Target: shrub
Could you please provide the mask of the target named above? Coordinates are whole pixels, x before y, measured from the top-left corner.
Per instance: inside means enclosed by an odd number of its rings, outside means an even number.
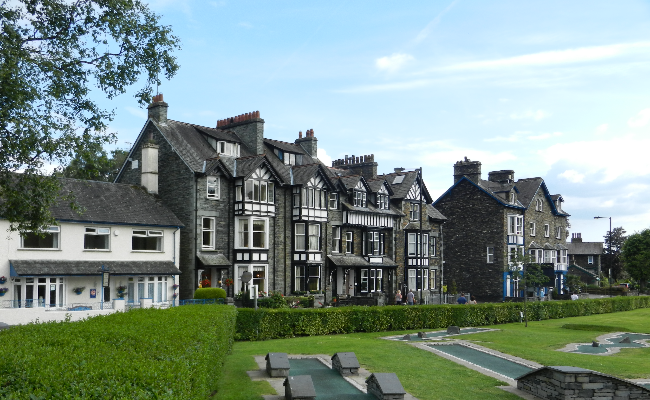
[[[198,288],[194,294],[194,299],[216,299],[221,298],[226,299],[227,295],[225,290],[220,288]]]
[[[304,309],[300,308],[282,309],[239,309],[237,317],[237,330],[235,336],[236,340],[261,340],[302,336],[322,335],[357,332],[371,332],[425,329],[441,329],[451,325],[464,326],[480,326],[516,322],[520,322],[520,314],[524,309],[524,303],[478,304],[474,305],[447,305],[360,307],[356,306],[321,309]],[[528,320],[554,319],[631,310],[650,307],[650,296],[640,296],[572,301],[536,302],[528,303],[526,308]]]
[[[215,391],[225,357],[231,351],[237,311],[234,307],[216,305],[212,306],[188,306],[163,309],[138,309],[124,313],[117,313],[77,322],[57,322],[17,326],[0,332],[0,398],[17,399],[70,399],[93,398],[127,399],[206,399]]]

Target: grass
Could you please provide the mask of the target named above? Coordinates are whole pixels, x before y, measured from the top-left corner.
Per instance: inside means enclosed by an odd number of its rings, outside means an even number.
[[[493,399],[519,399],[513,395],[496,388],[504,383],[404,343],[378,339],[385,336],[414,333],[414,331],[367,333],[306,337],[256,342],[237,342],[227,359],[223,376],[216,397],[221,400],[260,399],[263,394],[276,394],[267,382],[251,382],[245,371],[257,369],[253,355],[264,355],[269,352],[285,352],[291,354],[333,354],[337,352],[354,351],[362,367],[372,372],[395,372],[406,390],[420,400],[470,398]],[[478,344],[546,365],[561,365],[581,367],[625,378],[650,378],[650,348],[636,349],[625,349],[611,356],[583,355],[554,351],[570,343],[589,343],[604,332],[601,327],[624,327],[627,332],[650,333],[650,309],[640,309],[634,311],[552,320],[529,322],[528,329],[522,324],[511,324],[492,326],[500,331],[463,335],[463,339],[473,341]],[[582,329],[561,329],[566,324],[581,325]]]

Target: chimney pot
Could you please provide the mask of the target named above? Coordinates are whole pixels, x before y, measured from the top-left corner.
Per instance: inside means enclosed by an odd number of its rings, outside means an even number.
[[[302,138],[302,131],[299,131],[299,138]]]

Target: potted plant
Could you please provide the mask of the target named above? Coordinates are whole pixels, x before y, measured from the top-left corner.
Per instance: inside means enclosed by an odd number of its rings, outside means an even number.
[[[76,287],[72,289],[75,294],[80,295],[85,289],[85,287]]]
[[[208,279],[204,279],[200,281],[200,287],[207,288],[207,287],[211,287],[211,281]]]
[[[233,285],[234,281],[232,280],[234,279],[228,278],[226,279],[225,280],[225,285],[228,287],[232,285]]]
[[[1,276],[0,279],[0,284],[5,284],[7,280],[8,279],[4,276]]]
[[[122,285],[116,288],[118,298],[123,298],[125,297],[127,293],[126,291],[127,287]]]
[[[4,296],[8,291],[9,289],[4,287],[2,288],[0,288],[0,296]]]
[[[177,284],[173,284],[172,287],[172,288],[175,292],[179,287],[179,285]]]

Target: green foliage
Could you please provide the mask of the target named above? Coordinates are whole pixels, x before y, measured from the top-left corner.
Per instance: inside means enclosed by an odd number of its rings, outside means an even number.
[[[164,310],[142,309],[91,318],[85,321],[37,324],[18,326],[0,332],[0,398],[28,399],[34,398],[63,399],[101,398],[115,399],[206,399],[216,388],[225,358],[232,348],[234,327],[237,311],[233,306],[179,306]]]
[[[623,327],[607,326],[601,325],[579,324],[566,324],[561,327],[567,329],[584,331],[607,332],[625,332],[629,331],[629,328]]]
[[[159,19],[142,0],[80,0],[72,2],[64,0],[0,1],[0,150],[0,190],[4,202],[0,203],[0,214],[11,223],[10,228],[22,232],[46,227],[54,222],[49,210],[58,192],[57,181],[43,174],[43,168],[50,164],[65,164],[75,153],[80,158],[106,143],[114,141],[115,135],[105,132],[113,116],[112,111],[102,109],[92,97],[99,92],[109,99],[126,92],[131,85],[141,84],[135,95],[141,105],[146,105],[162,77],[169,79],[176,73],[178,66],[172,52],[179,47],[179,41],[171,32],[171,27],[159,25]],[[12,175],[18,171],[23,172],[17,178]]]
[[[434,329],[445,328],[451,325],[464,326],[479,326],[500,324],[520,321],[520,312],[524,311],[524,303],[503,303],[501,304],[457,305],[432,305],[407,307],[399,306],[371,307],[341,307],[322,309],[239,309],[237,320],[237,331],[234,337],[238,340],[263,340],[301,336],[324,335],[360,332],[375,332],[420,329]],[[528,303],[526,312],[529,320],[543,320],[623,311],[650,307],[650,297],[615,297],[615,298],[569,301],[537,302]]]
[[[639,282],[641,290],[643,291],[647,282],[650,280],[650,229],[646,229],[638,233],[636,233],[628,237],[623,246],[622,251],[622,259],[624,263],[625,269],[629,274],[633,278]]]
[[[608,231],[604,238],[604,247],[603,252],[602,267],[606,269],[611,269],[611,275],[614,280],[618,279],[623,269],[623,264],[621,256],[622,247],[627,239],[626,232],[622,227],[614,227],[611,232],[611,247],[610,244],[610,236]]]
[[[228,296],[225,290],[221,288],[197,288],[194,294],[194,299],[215,299],[222,298],[224,299]]]
[[[586,287],[587,285],[582,281],[578,275],[572,275],[570,274],[566,276],[566,284],[571,292],[579,292],[583,291]]]
[[[111,151],[110,157],[104,149],[98,144],[93,144],[85,151],[77,154],[63,170],[63,171],[55,173],[56,176],[79,179],[113,182],[117,176],[129,153],[127,150],[117,149]]]
[[[279,290],[275,292],[271,291],[268,297],[263,297],[265,298],[258,299],[258,307],[278,309],[276,308],[288,308],[287,301],[283,295]]]

